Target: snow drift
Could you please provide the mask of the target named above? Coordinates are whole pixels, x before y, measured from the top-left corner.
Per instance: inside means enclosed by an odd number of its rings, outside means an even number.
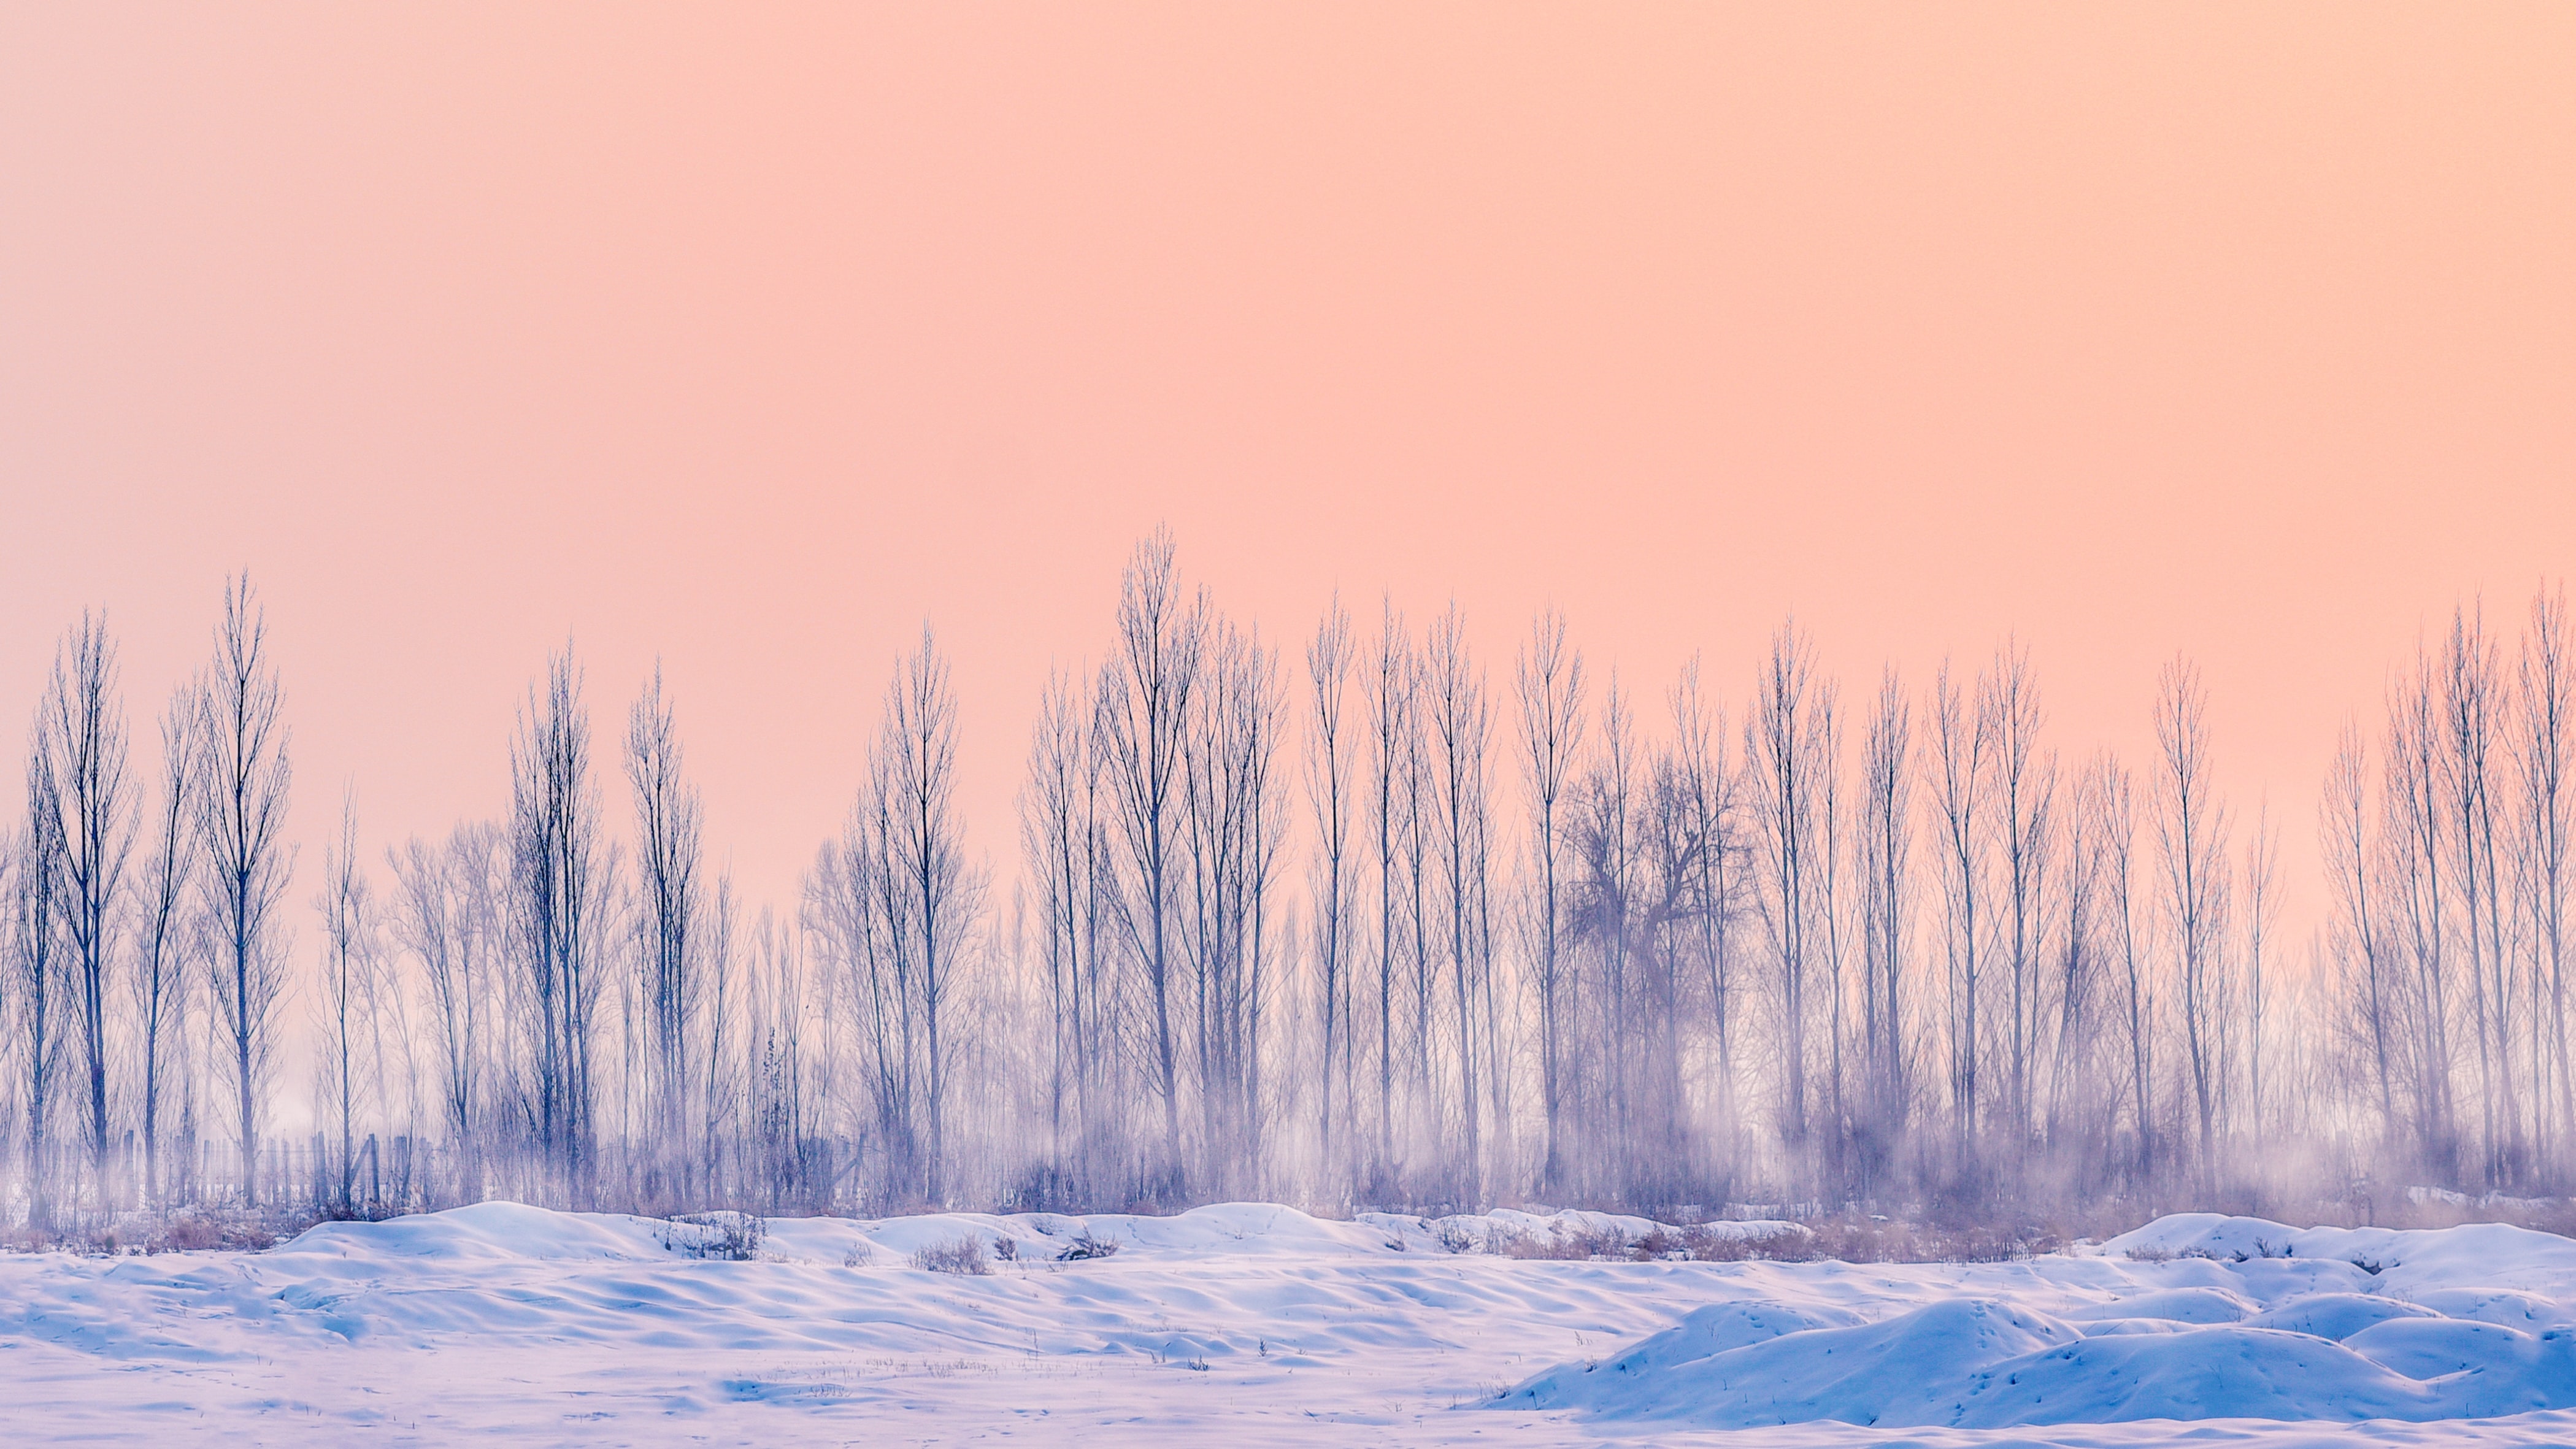
[[[2168,1218],[2102,1246],[2015,1263],[1945,1266],[1512,1257],[1532,1243],[1635,1242],[1655,1224],[1586,1212],[1324,1220],[1271,1204],[1223,1204],[1169,1217],[945,1214],[881,1220],[791,1219],[677,1224],[493,1203],[387,1222],[321,1225],[273,1251],[132,1257],[0,1256],[0,1368],[12,1383],[9,1442],[232,1436],[244,1442],[526,1442],[823,1444],[879,1440],[1261,1444],[1665,1442],[1683,1433],[1743,1436],[1726,1442],[2137,1445],[2193,1433],[2270,1444],[2576,1441],[2576,1243],[2505,1227],[2419,1232],[2308,1230],[2215,1215]],[[970,1240],[983,1274],[925,1271]],[[1784,1224],[1733,1229],[1773,1242],[1797,1236]]]

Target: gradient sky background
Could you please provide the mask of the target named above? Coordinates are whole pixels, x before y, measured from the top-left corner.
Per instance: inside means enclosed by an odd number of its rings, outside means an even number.
[[[2179,649],[2206,668],[2223,780],[2244,811],[2268,794],[2307,904],[2317,781],[2346,714],[2374,709],[2391,662],[2472,591],[2511,624],[2537,581],[2576,564],[2576,6],[1284,6],[16,5],[0,17],[0,722],[27,718],[63,626],[103,603],[121,637],[140,756],[166,691],[205,654],[224,574],[247,565],[266,593],[296,738],[299,933],[344,782],[370,845],[504,809],[511,717],[550,648],[577,635],[605,745],[657,653],[666,661],[717,855],[776,903],[847,807],[890,664],[927,616],[955,654],[977,843],[1008,871],[1026,732],[1048,666],[1100,653],[1122,557],[1160,521],[1224,605],[1299,637],[1336,586],[1368,610],[1383,587],[1420,617],[1457,598],[1501,683],[1531,611],[1557,600],[1594,658],[1655,697],[1690,650],[1739,698],[1765,636],[1794,612],[1857,698],[1891,658],[1922,682],[1946,650],[1979,661],[2016,628],[2035,653],[2060,748],[2144,750],[2156,668]]]

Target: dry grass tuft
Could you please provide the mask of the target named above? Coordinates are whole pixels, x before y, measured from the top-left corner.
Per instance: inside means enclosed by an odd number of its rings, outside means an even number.
[[[910,1258],[911,1266],[923,1271],[973,1276],[987,1275],[991,1270],[982,1240],[968,1233],[948,1243],[927,1245],[913,1253]]]

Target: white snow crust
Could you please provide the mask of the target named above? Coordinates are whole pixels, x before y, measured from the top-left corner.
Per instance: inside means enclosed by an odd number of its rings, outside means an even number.
[[[945,1214],[883,1220],[771,1219],[751,1262],[695,1257],[693,1232],[644,1219],[491,1203],[383,1223],[323,1225],[268,1253],[0,1257],[0,1442],[617,1444],[1562,1444],[2287,1445],[2576,1443],[2576,1242],[2499,1225],[2420,1231],[2312,1229],[2213,1215],[2171,1216],[2101,1246],[2004,1265],[1883,1265],[1526,1260],[1483,1249],[1564,1232],[1646,1234],[1646,1220],[1580,1213],[1318,1219],[1281,1206],[1230,1203],[1169,1217]],[[1012,1251],[983,1277],[924,1272],[910,1256],[969,1236]],[[1082,1240],[1119,1245],[1114,1256],[1062,1259]]]

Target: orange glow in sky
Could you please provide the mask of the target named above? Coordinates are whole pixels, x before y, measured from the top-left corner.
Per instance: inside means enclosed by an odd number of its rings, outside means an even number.
[[[206,648],[225,573],[247,565],[265,592],[288,692],[307,873],[350,781],[372,843],[503,810],[511,715],[550,649],[577,638],[605,743],[658,655],[665,662],[718,857],[777,905],[848,804],[889,666],[928,617],[957,659],[972,828],[1007,876],[1027,729],[1047,670],[1103,651],[1119,561],[1158,522],[1226,607],[1294,640],[1337,588],[1365,614],[1385,588],[1420,619],[1457,599],[1498,678],[1534,608],[1561,604],[1586,650],[1652,701],[1691,650],[1739,697],[1766,635],[1794,613],[1856,699],[1890,659],[1923,683],[1946,651],[1981,662],[2009,629],[2031,646],[2062,750],[2144,749],[2157,665],[2184,650],[2206,669],[2222,775],[2241,812],[2268,798],[2304,903],[2317,783],[2343,718],[2374,711],[2388,666],[2462,596],[2506,626],[2576,549],[2576,6],[788,6],[316,4],[268,7],[15,6],[0,32],[0,717],[25,719],[60,631],[87,605],[111,609],[137,734]]]

